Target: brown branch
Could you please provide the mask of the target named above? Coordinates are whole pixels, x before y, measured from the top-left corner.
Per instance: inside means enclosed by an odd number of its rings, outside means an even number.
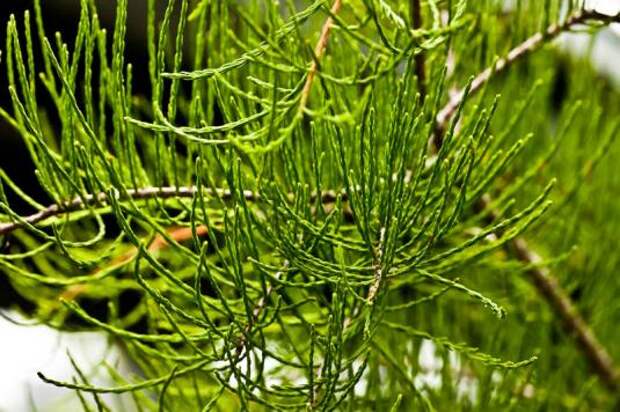
[[[373,307],[385,277],[383,265],[383,253],[386,231],[385,227],[381,227],[380,231],[378,244],[372,253],[373,255],[373,281],[368,290],[366,301],[368,306]],[[320,382],[317,387],[310,389],[312,394],[311,398],[314,400],[309,405],[311,410],[315,408],[318,401],[318,392],[321,386]],[[343,330],[347,329],[359,314],[360,310],[356,313],[346,317],[343,322]],[[319,367],[318,375],[320,379],[324,371],[324,364]]]
[[[366,299],[366,304],[372,308],[374,305],[385,277],[383,265],[383,253],[386,231],[385,227],[381,227],[380,231],[378,244],[372,253],[373,255],[373,282],[369,287]],[[317,395],[322,384],[320,383],[315,387],[310,389],[312,402],[310,402],[309,406],[311,410],[315,409],[319,400]],[[347,329],[359,314],[360,310],[356,313],[346,317],[343,322],[343,330]],[[319,367],[318,374],[319,380],[320,380],[324,371],[325,363]]]
[[[517,259],[526,264],[528,268],[526,272],[531,282],[559,317],[566,332],[574,337],[580,349],[589,361],[593,370],[610,390],[618,390],[620,376],[612,358],[605,348],[599,341],[569,296],[548,268],[540,266],[543,260],[537,252],[530,247],[524,238],[516,238],[506,246],[507,251],[513,253]],[[492,199],[487,193],[479,201],[477,207],[480,211],[489,210],[486,223],[491,224],[499,218],[496,210],[490,210]]]
[[[167,234],[174,242],[183,242],[193,238],[194,232],[191,227],[171,227],[166,229]],[[157,234],[147,248],[148,252],[152,253],[160,251],[166,248],[170,245],[167,239],[161,234]],[[139,251],[137,247],[133,247],[127,252],[114,258],[109,264],[109,266],[115,266],[130,262],[133,258],[137,256]],[[208,227],[205,225],[200,225],[195,228],[196,237],[205,237],[208,233]],[[97,269],[94,273],[100,272],[103,269]]]
[[[86,210],[87,207],[108,204],[109,195],[106,191],[94,194],[88,194],[82,197],[77,197],[70,201],[62,203],[53,204],[31,215],[16,219],[12,222],[0,224],[0,236],[5,236],[17,230],[40,223],[48,219],[62,215],[70,214]],[[184,198],[193,198],[198,192],[198,188],[194,186],[185,186],[181,187],[150,187],[127,190],[126,196],[121,196],[119,200],[138,200]],[[326,204],[333,203],[340,197],[345,201],[347,197],[345,192],[326,191],[321,194],[321,201]],[[227,189],[216,189],[204,188],[203,193],[208,196],[216,196],[225,200],[232,198],[232,192]],[[242,193],[247,201],[259,201],[259,194],[246,190]],[[310,200],[316,199],[318,194],[314,193]]]
[[[579,348],[589,361],[592,369],[612,392],[618,389],[620,376],[612,358],[606,349],[600,342],[560,283],[547,268],[539,267],[542,260],[523,238],[516,238],[506,246],[508,251],[512,251],[520,261],[530,267],[527,271],[531,281],[541,295],[558,315],[567,333],[574,336]],[[469,94],[477,93],[495,74],[503,71],[516,61],[535,50],[548,41],[580,24],[592,20],[602,23],[620,21],[620,15],[610,16],[591,11],[582,10],[568,17],[564,23],[550,26],[545,32],[535,34],[511,50],[505,57],[498,60],[495,65],[486,69],[475,77],[471,84]],[[465,96],[465,89],[461,89],[437,115],[434,137],[432,143],[436,151],[441,148],[446,128]],[[482,197],[477,206],[480,210],[489,209],[493,199],[487,194]],[[496,211],[491,210],[488,216],[488,224],[498,219]]]
[[[139,253],[137,247],[132,247],[130,250],[112,259],[110,263],[105,267],[95,269],[92,274],[98,273],[104,270],[108,267],[123,265],[134,259]],[[88,287],[86,283],[80,283],[67,287],[59,296],[59,300],[73,301],[87,291]],[[192,238],[194,233],[191,227],[173,227],[166,230],[169,237],[176,242],[181,242],[186,241]],[[148,252],[153,253],[164,249],[169,246],[168,240],[162,235],[158,234],[147,247]],[[206,225],[196,226],[196,236],[203,237],[208,234],[208,229]]]
[[[107,203],[110,194],[104,192],[93,194],[87,194],[82,197],[77,197],[70,201],[62,203],[53,204],[40,211],[9,223],[0,224],[0,235],[8,235],[14,231],[31,225],[35,225],[47,219],[61,215],[82,211],[88,207]],[[197,188],[194,186],[190,187],[151,187],[127,190],[126,199],[143,200],[153,199],[157,198],[162,199],[185,197],[193,197],[197,192]],[[231,192],[227,190],[221,190],[218,194],[222,197],[231,197]],[[207,191],[212,194],[211,190]]]
[[[554,24],[550,26],[543,32],[536,33],[514,48],[504,57],[497,60],[493,66],[487,68],[476,76],[474,78],[471,84],[469,95],[473,94],[478,91],[496,74],[504,71],[514,63],[556,37],[565,32],[569,31],[578,25],[584,24],[588,21],[594,21],[604,23],[608,23],[620,21],[620,14],[615,16],[611,16],[599,13],[595,11],[588,11],[582,10],[571,15],[561,24]],[[446,105],[440,110],[436,117],[436,121],[434,137],[434,146],[441,147],[443,138],[448,124],[455,114],[458,108],[465,96],[465,87],[456,92]]]
[[[620,375],[614,365],[614,361],[606,349],[601,343],[580,313],[571,299],[566,293],[558,281],[547,268],[539,266],[542,261],[541,257],[529,247],[525,239],[519,238],[512,241],[512,246],[518,259],[533,265],[527,272],[532,282],[559,316],[567,333],[574,336],[581,350],[588,359],[592,368],[599,376],[607,387],[612,390],[618,390]]]
[[[306,109],[314,80],[319,69],[319,63],[325,52],[328,42],[333,24],[333,19],[330,15],[325,21],[322,27],[320,36],[314,50],[314,58],[307,74],[306,81],[302,90],[299,108],[299,112],[301,113]],[[342,0],[334,0],[334,1],[330,10],[331,15],[337,15],[342,5]]]

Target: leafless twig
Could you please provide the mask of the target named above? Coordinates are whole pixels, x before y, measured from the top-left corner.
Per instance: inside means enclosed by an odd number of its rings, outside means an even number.
[[[497,60],[493,66],[489,67],[474,77],[471,84],[469,93],[473,94],[480,90],[494,75],[505,70],[515,62],[537,49],[541,46],[559,35],[572,29],[576,26],[592,21],[604,23],[616,22],[620,21],[620,14],[615,16],[611,16],[599,13],[595,11],[587,11],[583,10],[570,15],[562,24],[554,24],[550,26],[543,32],[536,33],[515,47],[504,57]],[[440,147],[448,124],[455,114],[464,97],[465,91],[465,87],[454,94],[449,101],[439,112],[436,117],[436,123],[434,136],[435,146]]]
[[[302,112],[306,109],[315,77],[319,68],[319,63],[325,52],[328,42],[333,24],[333,20],[331,16],[324,21],[319,39],[314,50],[314,58],[311,66],[307,74],[306,81],[302,90],[299,108],[299,112]],[[338,14],[342,4],[342,0],[335,0],[330,11],[332,15]]]

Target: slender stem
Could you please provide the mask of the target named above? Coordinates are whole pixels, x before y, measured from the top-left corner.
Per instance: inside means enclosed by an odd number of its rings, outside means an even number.
[[[417,79],[418,89],[422,102],[425,98],[427,93],[426,82],[426,57],[423,51],[415,55],[414,60],[415,72]],[[410,0],[410,5],[411,23],[414,30],[420,29],[423,26],[420,0]]]
[[[236,356],[238,357],[241,355],[243,348],[248,342],[248,336],[252,330],[252,326],[258,321],[260,316],[262,312],[266,307],[267,303],[275,289],[274,285],[270,284],[265,293],[255,305],[252,311],[252,315],[250,320],[244,329],[243,333],[237,345],[236,352]],[[276,280],[283,276],[284,272],[287,270],[290,265],[290,261],[285,260],[283,264],[282,270],[281,270],[275,274]]]
[[[69,214],[85,210],[89,206],[107,204],[110,195],[106,191],[94,194],[88,194],[63,203],[53,204],[35,213],[28,216],[22,217],[9,223],[0,224],[0,236],[7,235],[17,230],[31,225],[35,225],[47,219],[62,215]],[[150,187],[128,190],[125,199],[142,200],[157,199],[186,198],[193,198],[198,192],[197,186],[186,186],[184,187]],[[326,204],[335,202],[339,196],[346,200],[346,193],[343,192],[328,191],[320,193],[322,202]],[[203,189],[203,193],[208,196],[216,196],[225,200],[232,198],[232,192],[227,189],[218,189],[213,190],[211,189]],[[257,193],[247,190],[242,193],[247,201],[257,201],[260,197]],[[313,194],[311,198],[316,199],[316,194]]]
[[[78,197],[64,203],[53,204],[31,215],[21,218],[10,223],[0,224],[0,235],[8,235],[14,231],[25,227],[29,225],[35,225],[47,219],[61,215],[69,214],[83,210],[90,206],[106,203],[110,195],[104,192],[93,194],[88,194],[82,197]],[[190,187],[150,187],[138,189],[131,189],[127,191],[126,197],[136,200],[146,200],[156,198],[164,199],[193,197],[198,190],[194,185]],[[218,194],[225,199],[231,197],[231,192],[227,190],[220,190]],[[246,197],[250,197],[255,196],[251,193],[245,193]],[[209,194],[213,194],[211,190],[208,190]]]
[[[615,16],[611,16],[592,11],[581,10],[571,15],[561,24],[554,24],[550,26],[543,32],[536,33],[514,48],[504,57],[497,60],[493,66],[487,68],[475,76],[471,84],[469,94],[473,94],[478,91],[496,74],[504,71],[514,63],[530,53],[538,49],[539,47],[563,33],[569,31],[578,25],[586,23],[588,21],[596,21],[602,23],[620,22],[620,14]],[[439,112],[436,117],[436,123],[434,137],[436,147],[441,147],[444,134],[447,128],[448,124],[455,114],[464,97],[465,91],[465,87],[457,92]]]
[[[620,376],[612,358],[606,349],[600,342],[560,283],[547,268],[539,267],[542,260],[523,238],[516,238],[506,246],[508,251],[514,253],[519,260],[531,267],[527,272],[531,281],[541,295],[549,304],[560,318],[568,334],[573,335],[580,349],[589,361],[592,369],[612,392],[618,389]],[[564,23],[551,25],[543,32],[535,34],[514,48],[505,56],[476,76],[471,83],[469,94],[476,93],[496,74],[505,70],[512,64],[562,33],[570,30],[575,26],[585,23],[590,20],[605,23],[620,21],[620,15],[610,16],[593,11],[581,10],[568,17]],[[449,101],[437,115],[434,137],[432,143],[436,150],[442,147],[444,132],[465,96],[465,89],[461,89]],[[493,199],[487,194],[482,197],[478,205],[481,210],[489,208]],[[491,209],[488,223],[495,221],[498,215]]]
[[[379,240],[377,245],[373,252],[373,271],[374,279],[368,290],[366,301],[367,305],[372,306],[374,305],[385,277],[383,263],[383,254],[386,231],[385,227],[381,227],[379,234]],[[316,409],[318,398],[318,393],[321,383],[320,383],[315,387],[310,389],[311,391],[313,401],[310,402],[310,409]],[[343,324],[343,330],[347,329],[353,320],[359,314],[352,314],[344,319]],[[320,366],[318,373],[319,380],[321,380],[325,365],[324,364]]]
[[[369,305],[373,305],[376,298],[380,289],[384,277],[383,258],[383,251],[386,231],[383,226],[380,231],[379,243],[376,248],[373,254],[374,277],[374,281],[369,289],[367,297],[367,302]]]
[[[333,24],[333,20],[330,15],[325,21],[322,27],[320,36],[314,50],[314,58],[307,74],[306,81],[302,90],[299,108],[299,112],[301,113],[306,109],[315,77],[319,69],[319,63],[325,52],[328,42]],[[332,15],[338,14],[342,4],[342,0],[334,0],[330,11]]]

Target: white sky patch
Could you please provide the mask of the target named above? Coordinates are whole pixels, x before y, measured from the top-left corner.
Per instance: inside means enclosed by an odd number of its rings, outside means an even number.
[[[620,13],[620,0],[586,0],[586,8],[595,10],[601,13],[609,15],[615,15]],[[609,26],[615,33],[620,36],[620,23],[614,23]]]
[[[613,15],[620,13],[620,0],[586,0],[585,5],[587,9],[592,9],[604,14]]]
[[[79,367],[89,378],[91,384],[111,386],[115,385],[111,380],[93,372],[96,365],[105,359],[112,365],[121,364],[119,372],[127,377],[131,373],[128,363],[122,361],[123,357],[119,350],[108,345],[105,335],[92,332],[69,333],[56,331],[46,326],[17,326],[0,316],[0,331],[2,349],[0,353],[0,412],[35,410],[31,406],[33,402],[39,412],[66,410],[82,410],[79,401],[73,392],[44,383],[36,376],[39,371],[51,378],[69,382],[76,374],[67,355],[68,350]],[[120,397],[103,397],[113,410],[119,406]],[[10,311],[7,315],[19,322],[31,322]],[[132,410],[128,405],[124,405],[127,412]],[[103,367],[96,370],[103,372]]]

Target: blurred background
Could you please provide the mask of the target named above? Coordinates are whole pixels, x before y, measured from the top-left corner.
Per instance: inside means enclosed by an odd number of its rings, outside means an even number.
[[[119,350],[109,343],[104,335],[88,332],[59,332],[42,325],[31,324],[27,317],[32,306],[14,291],[4,276],[0,274],[0,369],[0,411],[9,412],[31,410],[71,410],[79,409],[78,400],[74,395],[42,383],[36,376],[38,370],[62,380],[70,380],[74,373],[67,356],[68,351],[85,370],[105,358],[109,363],[122,370],[131,368]],[[601,31],[594,37],[584,34],[564,35],[555,42],[558,52],[569,58],[589,58],[593,67],[615,87],[620,87],[620,26],[616,25]],[[40,202],[47,203],[47,199],[38,186],[25,148],[11,128],[0,120],[0,167],[13,177],[20,187],[27,188],[30,195]],[[144,21],[146,0],[130,0],[129,4],[127,56],[136,68],[147,66],[145,25]],[[61,31],[64,39],[73,39],[79,16],[79,0],[42,1],[47,33]],[[5,24],[12,13],[21,18],[25,11],[33,8],[30,0],[10,1],[0,1],[0,38],[5,39]],[[415,378],[431,386],[438,375],[432,344],[428,341],[423,348],[421,362],[430,373]],[[102,24],[112,32],[116,2],[108,0],[98,0]],[[594,8],[603,13],[613,14],[620,11],[620,0],[596,0],[588,2],[588,7]],[[148,92],[147,76],[136,76],[135,89],[138,94]],[[8,91],[0,87],[0,105],[7,108],[10,104]],[[26,205],[16,201],[16,210],[24,215],[31,212]],[[92,382],[96,384],[105,384],[105,377],[93,377]],[[4,84],[5,68],[0,65],[0,85]],[[515,1],[506,1],[507,12],[514,6]],[[160,0],[157,6],[164,7],[167,1]]]

